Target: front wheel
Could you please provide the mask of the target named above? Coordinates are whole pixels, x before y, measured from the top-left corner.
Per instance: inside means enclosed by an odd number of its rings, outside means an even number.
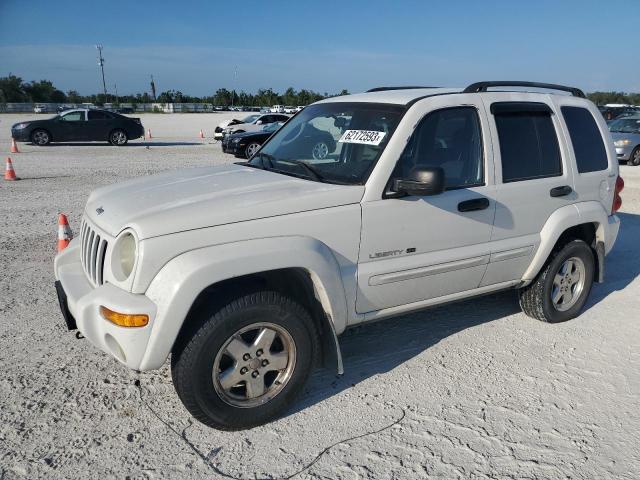
[[[264,291],[241,297],[212,312],[201,311],[199,326],[181,340],[171,356],[172,379],[178,395],[186,408],[196,419],[211,427],[223,430],[239,430],[263,424],[275,419],[283,410],[290,406],[293,399],[303,386],[316,360],[318,342],[315,326],[307,311],[294,301],[278,293]]]
[[[245,156],[247,159],[251,159],[260,148],[262,146],[258,143],[254,142],[248,145],[245,150]]]
[[[640,146],[637,146],[631,154],[629,158],[628,164],[631,165],[636,166],[640,166]]]
[[[112,145],[119,146],[125,145],[128,141],[128,137],[125,131],[120,129],[118,129],[111,132],[109,136],[109,141]]]
[[[40,146],[44,146],[50,143],[51,139],[50,134],[46,130],[42,129],[37,129],[32,132],[31,136],[31,140],[33,144]]]
[[[546,265],[533,282],[519,291],[521,309],[529,316],[548,323],[555,323],[562,322],[575,318],[579,314],[587,299],[593,284],[595,268],[595,259],[591,248],[583,240],[572,240],[563,247],[553,253]]]

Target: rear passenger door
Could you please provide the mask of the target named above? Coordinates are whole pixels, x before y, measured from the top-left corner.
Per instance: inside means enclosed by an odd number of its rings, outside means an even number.
[[[497,92],[484,95],[485,107],[489,113],[493,142],[496,152],[496,212],[492,237],[492,250],[490,262],[482,282],[482,286],[518,279],[522,277],[540,243],[540,232],[553,212],[575,201],[573,172],[564,138],[557,134],[562,131],[560,121],[548,96],[513,93],[506,94]]]
[[[103,141],[108,139],[108,136],[114,124],[114,117],[110,113],[96,110],[88,110],[88,118],[86,136],[85,140],[98,141]]]

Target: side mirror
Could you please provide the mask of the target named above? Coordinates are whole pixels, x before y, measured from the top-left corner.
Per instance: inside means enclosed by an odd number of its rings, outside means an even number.
[[[261,125],[263,124],[262,120],[258,120],[256,123],[256,125]]]
[[[393,190],[398,193],[402,193],[414,196],[427,196],[441,194],[445,189],[445,179],[444,170],[439,167],[414,167],[411,171],[406,179],[395,179],[393,186]]]

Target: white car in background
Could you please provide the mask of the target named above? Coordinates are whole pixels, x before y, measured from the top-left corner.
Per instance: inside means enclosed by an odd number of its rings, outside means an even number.
[[[275,105],[271,107],[271,112],[274,113],[285,113],[285,107],[281,105]]]
[[[257,114],[246,117],[242,123],[230,123],[222,132],[221,138],[227,135],[235,133],[252,132],[261,131],[264,127],[266,125],[276,122],[284,122],[288,121],[290,117],[284,114],[278,114],[268,113],[266,114]]]
[[[291,106],[285,106],[284,109],[284,113],[289,114],[294,114],[298,112],[297,107]]]
[[[33,110],[35,114],[36,113],[45,113],[46,111],[46,107],[42,105],[35,105]]]
[[[223,131],[227,128],[232,125],[240,124],[251,123],[257,119],[261,115],[256,113],[257,114],[252,114],[247,116],[242,119],[234,119],[226,120],[220,123],[215,129],[214,134],[214,139],[220,140],[224,137]]]

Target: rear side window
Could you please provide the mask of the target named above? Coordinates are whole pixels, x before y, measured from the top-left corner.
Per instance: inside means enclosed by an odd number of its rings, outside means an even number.
[[[501,158],[503,183],[513,182],[548,177],[559,176],[563,173],[559,146],[549,107],[544,104],[532,103],[530,108],[524,103],[501,102],[492,104],[491,110],[495,117],[499,139]]]
[[[562,106],[561,111],[567,125],[573,147],[579,173],[584,173],[604,170],[608,168],[608,159],[604,143],[599,129],[591,113],[585,108],[569,106]]]
[[[91,120],[100,120],[111,119],[112,117],[113,116],[105,112],[99,111],[89,111],[88,114],[88,119]]]

